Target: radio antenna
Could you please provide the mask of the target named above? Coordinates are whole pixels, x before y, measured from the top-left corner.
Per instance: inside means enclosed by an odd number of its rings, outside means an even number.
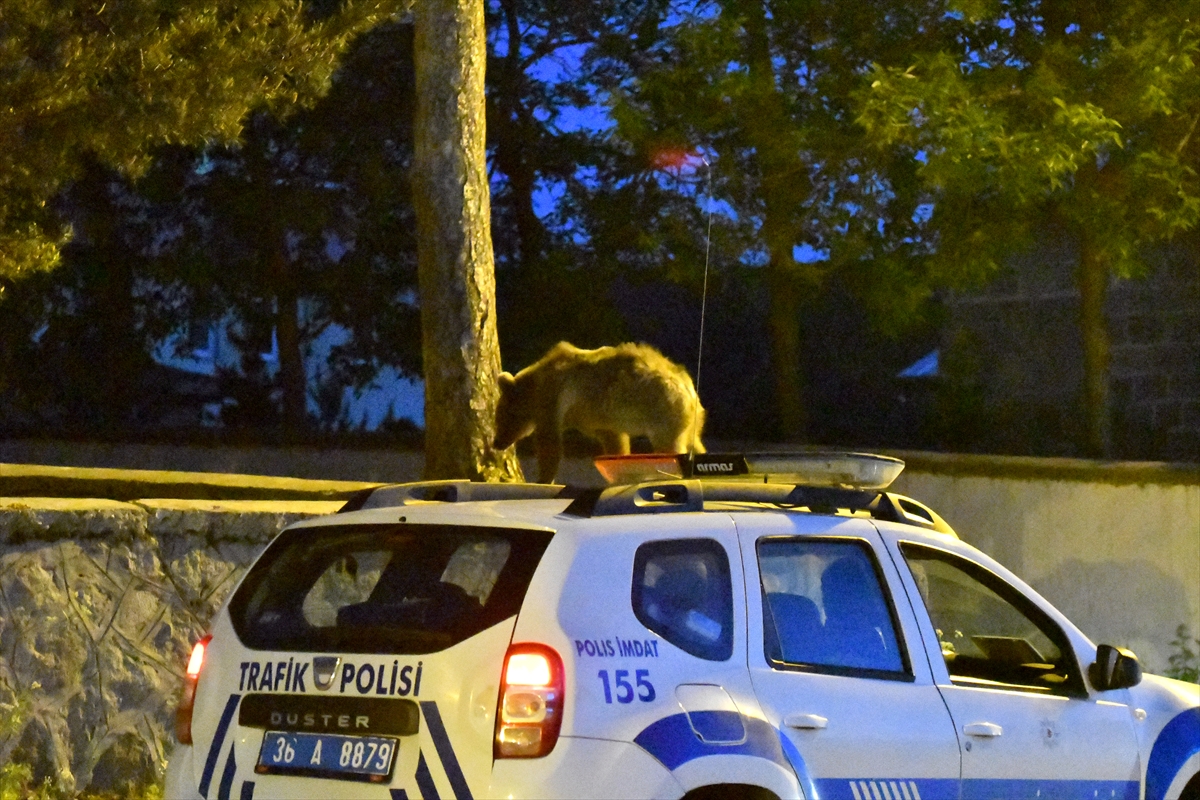
[[[696,377],[696,390],[698,396],[700,387],[703,347],[706,310],[707,290],[711,243],[711,232],[713,216],[712,207],[712,170],[710,162],[701,154],[701,158],[706,168],[707,181],[706,202],[707,218],[705,255],[703,276],[702,295]]]
[[[711,242],[711,232],[713,216],[712,203],[712,169],[711,164],[705,156],[701,155],[701,160],[706,168],[707,187],[706,192],[706,207],[707,215],[704,268],[703,274],[702,295],[695,386],[697,398],[700,392],[707,295],[708,276],[710,260]],[[690,438],[689,447],[689,462],[694,465],[695,448],[698,435],[696,428],[699,424],[699,413],[693,423],[693,434]]]

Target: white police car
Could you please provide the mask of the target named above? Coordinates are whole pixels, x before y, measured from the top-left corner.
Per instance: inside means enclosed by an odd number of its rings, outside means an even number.
[[[883,491],[904,465],[894,459],[857,455],[709,456],[610,457],[597,462],[614,484],[594,491],[533,484],[420,483],[380,488],[352,500],[340,514],[292,525],[271,544],[246,575],[191,658],[165,787],[168,798],[276,798],[721,797],[895,800],[954,798],[1200,798],[1200,686],[1146,675],[1129,652],[1093,643],[1016,576],[959,539],[934,512],[913,500]]]

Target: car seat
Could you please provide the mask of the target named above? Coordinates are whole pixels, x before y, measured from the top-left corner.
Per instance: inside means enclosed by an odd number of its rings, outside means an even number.
[[[889,613],[880,592],[877,577],[861,558],[847,556],[839,559],[826,568],[821,577],[822,600],[826,619],[824,627],[831,663],[846,667],[897,671],[903,668],[895,645]]]
[[[824,630],[816,603],[806,596],[787,593],[767,593],[764,608],[767,651],[769,657],[791,663],[826,663],[828,657]]]

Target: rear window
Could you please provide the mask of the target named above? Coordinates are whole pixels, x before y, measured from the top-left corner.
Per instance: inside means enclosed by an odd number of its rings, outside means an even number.
[[[233,625],[244,644],[255,649],[295,651],[421,654],[445,649],[517,613],[551,533],[533,530],[481,527],[401,524],[384,526],[350,526],[294,529],[281,534],[253,567],[229,604]]]

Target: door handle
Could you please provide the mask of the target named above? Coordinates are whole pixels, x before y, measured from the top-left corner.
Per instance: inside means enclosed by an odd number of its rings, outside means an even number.
[[[828,718],[815,714],[798,714],[785,717],[784,724],[786,727],[798,729],[823,729],[827,727]]]
[[[976,722],[964,725],[963,730],[966,735],[981,737],[998,737],[1002,735],[1002,727],[997,724],[989,722]]]

